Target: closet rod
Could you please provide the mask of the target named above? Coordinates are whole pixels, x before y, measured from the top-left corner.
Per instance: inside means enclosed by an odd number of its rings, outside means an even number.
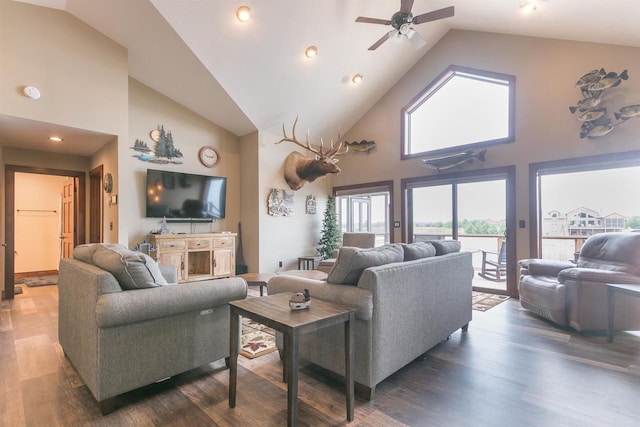
[[[57,210],[40,210],[26,209],[22,209],[24,210],[17,209],[17,212],[48,212],[57,213]]]

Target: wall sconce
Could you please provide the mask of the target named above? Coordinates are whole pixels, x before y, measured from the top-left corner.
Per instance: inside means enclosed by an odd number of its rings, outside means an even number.
[[[317,46],[311,45],[313,46],[309,46],[305,51],[305,56],[308,58],[312,58],[314,57],[318,54],[318,50]]]
[[[31,99],[36,100],[40,98],[41,97],[41,93],[40,92],[36,87],[32,86],[25,86],[23,89],[23,94],[27,97]]]
[[[251,9],[247,6],[241,6],[236,10],[236,15],[237,19],[241,22],[246,22],[250,20],[251,16]]]

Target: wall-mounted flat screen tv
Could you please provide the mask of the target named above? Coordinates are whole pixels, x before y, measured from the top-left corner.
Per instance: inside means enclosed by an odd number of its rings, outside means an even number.
[[[208,220],[225,218],[226,210],[226,177],[207,176],[185,173],[148,169],[146,183],[146,217],[158,218],[196,220]]]

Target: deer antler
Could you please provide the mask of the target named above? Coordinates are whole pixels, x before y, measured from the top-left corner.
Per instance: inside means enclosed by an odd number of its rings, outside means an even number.
[[[344,143],[341,141],[338,146],[334,149],[334,142],[332,138],[329,150],[325,154],[324,147],[324,143],[322,137],[320,140],[321,144],[320,145],[319,150],[314,149],[309,142],[309,130],[307,130],[306,145],[298,140],[295,134],[296,124],[297,126],[298,118],[297,116],[293,125],[291,138],[287,136],[285,128],[283,123],[283,133],[284,137],[275,144],[278,144],[284,141],[291,142],[305,149],[310,151],[319,157],[323,159],[327,158],[331,159],[348,153],[349,147],[345,145],[345,151],[340,152]],[[340,140],[340,133],[338,133],[338,140]]]
[[[324,156],[324,153],[322,153],[322,146],[319,152],[312,147],[309,141],[309,129],[307,132],[306,145],[298,140],[295,134],[295,131],[298,120],[297,116],[294,122],[292,130],[292,137],[290,138],[287,136],[285,128],[283,123],[283,133],[284,137],[279,141],[275,143],[278,144],[284,141],[291,142],[301,147],[310,151],[319,156]]]
[[[331,141],[331,148],[329,152],[327,153],[327,157],[332,158],[332,159],[336,157],[341,156],[345,154],[349,151],[349,146],[345,144],[345,149],[342,153],[340,151],[343,145],[343,143],[341,140],[341,136],[339,132],[338,135],[338,139],[340,142],[338,145],[338,147],[334,149],[334,143],[332,138]]]

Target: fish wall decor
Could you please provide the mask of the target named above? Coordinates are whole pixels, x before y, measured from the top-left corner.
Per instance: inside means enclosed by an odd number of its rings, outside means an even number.
[[[359,141],[355,141],[351,142],[345,141],[345,143],[348,147],[354,151],[361,152],[366,152],[368,153],[371,149],[375,148],[375,141],[372,141],[363,140]]]
[[[484,162],[485,160],[486,148],[475,155],[473,150],[470,149],[463,152],[451,155],[428,159],[422,159],[423,164],[427,167],[436,170],[440,172],[447,169],[456,168],[461,169],[462,165],[474,163],[474,159]]]
[[[579,112],[578,121],[581,122],[580,138],[587,138],[591,139],[607,135],[617,126],[629,119],[640,116],[640,105],[631,105],[623,107],[611,115],[603,104],[611,89],[618,87],[622,82],[628,80],[629,76],[626,69],[620,73],[608,72],[603,68],[592,70],[580,77],[575,85],[581,92],[583,98],[577,101],[575,105],[569,107],[571,114]]]

